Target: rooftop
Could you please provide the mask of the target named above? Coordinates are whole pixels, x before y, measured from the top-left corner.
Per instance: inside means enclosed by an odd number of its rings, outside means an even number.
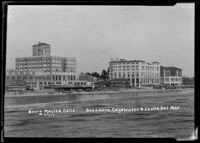
[[[155,63],[159,64],[159,62],[154,61],[151,63]]]
[[[129,62],[146,62],[142,60],[130,60],[122,59],[118,59],[112,60],[114,59],[110,60],[114,62],[120,62],[118,61],[124,62],[122,61]]]
[[[177,67],[171,66],[161,66],[161,68],[168,69],[173,69],[182,70],[182,69]]]
[[[30,58],[34,59],[41,58],[64,58],[70,60],[76,59],[76,57],[67,57],[59,56],[55,56],[51,55],[53,56],[34,56],[20,57],[16,57],[16,59],[23,59],[21,58],[26,59],[24,58],[30,59]]]
[[[116,58],[118,59],[111,59],[111,62],[140,62],[150,64],[159,64],[159,62],[157,62],[153,61],[152,63],[147,63],[146,61],[142,60],[132,60],[120,59]]]
[[[44,42],[38,42],[38,44],[34,44],[33,46],[39,46],[46,45],[50,46],[51,45]]]

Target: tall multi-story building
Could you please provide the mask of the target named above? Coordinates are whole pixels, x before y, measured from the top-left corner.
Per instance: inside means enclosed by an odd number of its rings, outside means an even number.
[[[161,66],[160,69],[160,80],[161,84],[163,84],[171,86],[180,86],[182,83],[182,69],[175,67],[167,67]]]
[[[32,56],[50,56],[51,50],[50,52],[51,49],[49,44],[45,43],[38,42],[38,44],[34,44],[32,47]]]
[[[160,82],[160,63],[158,62],[154,62],[150,63],[140,60],[133,60],[117,59],[115,60],[111,59],[111,60],[109,63],[109,77],[110,79],[123,78],[130,79],[130,82],[131,86],[139,87],[142,86],[150,84],[159,84]]]
[[[34,71],[36,75],[39,75],[47,77],[45,78],[49,83],[51,80],[51,84],[55,84],[55,80],[57,84],[61,84],[61,80],[62,78],[62,82],[68,82],[68,84],[72,83],[70,81],[76,80],[76,58],[59,57],[53,56],[34,56],[32,57],[20,57],[16,58],[16,70],[19,71]]]
[[[76,62],[76,58],[72,57],[65,57],[51,56],[51,51],[50,53],[51,48],[49,44],[43,43],[39,43],[35,45],[33,45],[33,50],[32,57],[17,57],[15,61],[15,71],[11,70],[7,72],[8,76],[15,77],[19,79],[23,78],[26,81],[33,85],[36,85],[36,83],[39,83],[40,87],[47,85],[65,85],[72,84],[76,81],[77,73]],[[31,77],[33,78],[28,78]],[[9,79],[11,78],[6,78]]]

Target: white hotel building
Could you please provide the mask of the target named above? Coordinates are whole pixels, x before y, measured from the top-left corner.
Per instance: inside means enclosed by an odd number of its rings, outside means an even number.
[[[109,77],[110,79],[114,79],[123,78],[130,79],[130,82],[131,86],[139,87],[142,86],[150,84],[160,84],[160,63],[156,62],[149,63],[144,61],[138,60],[133,60],[117,59],[115,60],[111,59],[111,60],[109,63]]]
[[[51,56],[50,50],[50,45],[45,43],[40,43],[33,45],[32,57],[17,57],[16,60],[15,67],[15,71],[11,70],[12,71],[7,71],[7,75],[10,76],[16,77],[18,79],[22,78],[23,80],[31,82],[29,83],[33,85],[37,84],[38,82],[41,88],[41,86],[50,85],[62,85],[66,84],[67,85],[72,84],[76,81],[77,73],[76,58],[72,57],[65,57]],[[29,75],[25,74],[27,73],[31,73]],[[6,78],[9,79],[11,78]],[[27,80],[25,79],[28,78]]]

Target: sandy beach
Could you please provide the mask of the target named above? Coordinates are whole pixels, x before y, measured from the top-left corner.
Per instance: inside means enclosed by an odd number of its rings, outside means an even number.
[[[24,92],[23,94],[7,93],[6,92],[5,97],[19,97],[26,96],[24,97],[31,96],[56,96],[54,95],[62,96],[71,95],[75,95],[79,94],[77,95],[94,94],[98,94],[115,93],[121,93],[132,92],[136,93],[141,92],[153,92],[160,91],[164,92],[167,91],[165,92],[172,91],[183,91],[190,90],[190,88],[184,89],[165,89],[167,90],[159,89],[148,89],[142,88],[140,89],[130,88],[128,89],[119,89],[115,90],[111,89],[107,89],[98,91],[97,90],[91,91],[87,92],[89,91],[74,91],[65,93],[59,92],[61,93],[57,92],[54,92],[50,93],[42,91],[34,92],[27,91],[29,92]],[[193,89],[192,87],[191,90]]]

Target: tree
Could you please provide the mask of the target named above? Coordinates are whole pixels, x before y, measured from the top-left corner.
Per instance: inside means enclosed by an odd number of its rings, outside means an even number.
[[[194,84],[194,77],[190,78],[185,76],[182,78],[183,84],[190,84],[190,85]]]
[[[109,79],[108,78],[108,72],[106,70],[102,70],[101,77],[103,80]]]
[[[98,78],[100,77],[99,73],[95,72],[94,72],[90,74],[93,75],[91,76]]]
[[[88,72],[86,72],[85,75],[92,75]]]

